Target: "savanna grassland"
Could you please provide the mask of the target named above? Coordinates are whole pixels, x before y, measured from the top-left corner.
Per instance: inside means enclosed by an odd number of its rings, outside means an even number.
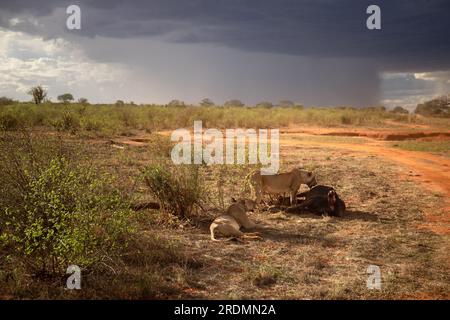
[[[178,299],[448,299],[450,290],[449,225],[450,168],[449,137],[450,120],[391,113],[382,109],[322,108],[168,107],[164,106],[53,104],[37,105],[21,103],[0,107],[0,299],[38,299],[47,298],[70,299]],[[179,128],[192,128],[194,120],[202,120],[204,128],[280,128],[280,149],[281,171],[300,166],[315,171],[319,184],[332,185],[347,204],[347,212],[343,218],[287,214],[280,210],[260,211],[248,214],[265,240],[242,243],[233,241],[211,242],[208,225],[227,208],[232,197],[251,196],[243,180],[256,165],[174,166],[170,158],[170,131]],[[69,264],[79,265],[82,271],[82,290],[66,290],[66,269]],[[368,265],[378,265],[381,271],[382,285],[381,290],[368,290],[366,286]]]
[[[362,109],[354,108],[267,108],[245,107],[203,107],[189,106],[169,107],[162,105],[94,105],[45,103],[37,105],[30,103],[19,103],[0,107],[0,126],[12,130],[22,126],[74,133],[83,137],[106,137],[116,135],[130,135],[139,130],[149,132],[186,127],[192,128],[194,120],[203,120],[203,127],[226,128],[279,128],[302,125],[312,125],[324,127],[340,126],[375,127],[390,127],[398,128],[406,124],[430,125],[434,128],[448,128],[448,119],[442,118],[428,118],[387,112],[382,108],[366,108]]]

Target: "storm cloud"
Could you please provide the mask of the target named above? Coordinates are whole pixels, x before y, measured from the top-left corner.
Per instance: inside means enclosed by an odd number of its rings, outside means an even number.
[[[40,36],[45,40],[64,39],[73,42],[83,50],[87,58],[103,63],[122,63],[134,71],[134,78],[150,83],[162,93],[155,100],[177,97],[177,91],[189,84],[189,92],[180,92],[183,99],[194,100],[204,95],[219,99],[236,97],[252,102],[285,98],[312,104],[342,104],[365,105],[378,103],[380,99],[379,75],[389,73],[443,73],[450,69],[450,2],[443,0],[426,0],[410,1],[402,0],[380,1],[350,0],[335,1],[327,0],[281,0],[275,1],[253,0],[189,0],[123,1],[115,0],[45,1],[3,0],[0,5],[0,26],[7,30]],[[72,31],[65,29],[65,8],[71,4],[78,4],[82,11],[82,29]],[[366,26],[366,9],[372,3],[381,7],[382,30],[368,30]],[[142,93],[135,100],[153,98]],[[150,78],[147,73],[152,73],[159,81]],[[396,84],[407,77],[397,77]]]

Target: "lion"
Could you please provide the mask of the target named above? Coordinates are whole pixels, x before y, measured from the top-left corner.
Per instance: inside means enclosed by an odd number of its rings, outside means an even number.
[[[291,205],[296,205],[297,201],[297,193],[302,183],[305,184],[310,188],[317,184],[315,175],[313,172],[297,168],[295,168],[288,172],[272,175],[262,175],[260,171],[258,170],[250,174],[250,184],[252,187],[254,195],[256,198],[255,202],[258,206],[260,204],[263,193],[282,194],[289,193]]]
[[[245,213],[248,211],[253,211],[257,204],[253,200],[241,199],[237,201],[233,198],[233,203],[229,206],[225,215],[220,216],[213,221],[210,226],[211,240],[216,241],[221,241],[215,238],[215,231],[223,235],[223,236],[230,237],[228,240],[232,239],[245,240],[243,239],[254,240],[263,240],[259,233],[255,232],[251,233],[244,233],[239,229],[242,227],[249,229],[255,227],[255,223],[251,222]]]

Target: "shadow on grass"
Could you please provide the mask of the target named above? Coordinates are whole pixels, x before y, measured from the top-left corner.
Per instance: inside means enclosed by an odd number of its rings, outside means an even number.
[[[344,220],[354,220],[371,221],[375,221],[379,220],[379,218],[376,214],[368,212],[366,212],[358,210],[346,210],[344,215],[341,217],[334,217],[335,219]],[[286,215],[299,216],[312,219],[322,219],[325,217],[324,216],[307,212],[299,213],[287,213],[285,212]]]
[[[253,230],[259,232],[260,232],[261,236],[266,240],[270,240],[278,242],[285,242],[305,244],[321,243],[323,245],[327,245],[329,240],[325,238],[326,234],[310,235],[303,232],[293,232],[289,230],[286,230],[274,228],[271,227],[258,225],[259,226]]]

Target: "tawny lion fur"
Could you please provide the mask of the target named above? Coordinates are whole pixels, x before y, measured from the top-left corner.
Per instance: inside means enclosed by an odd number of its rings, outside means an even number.
[[[262,238],[257,232],[247,233],[240,231],[241,227],[248,229],[254,228],[255,224],[247,216],[246,212],[254,209],[256,205],[254,201],[246,199],[240,199],[238,202],[233,199],[234,203],[229,206],[225,215],[220,216],[214,220],[210,226],[211,239],[214,241],[221,241],[215,238],[215,233],[219,233],[224,236],[240,240],[248,239],[249,240],[262,240]]]

